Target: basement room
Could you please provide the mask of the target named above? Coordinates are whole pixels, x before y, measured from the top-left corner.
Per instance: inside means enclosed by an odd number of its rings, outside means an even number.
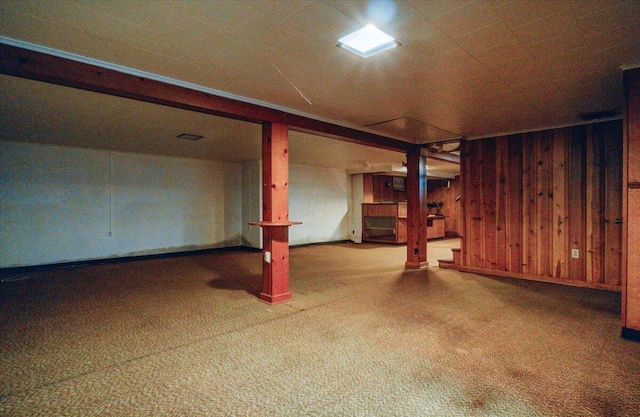
[[[187,0],[1,1],[0,13],[0,415],[7,416],[302,416],[637,416],[640,403],[640,3],[633,0],[474,0]]]

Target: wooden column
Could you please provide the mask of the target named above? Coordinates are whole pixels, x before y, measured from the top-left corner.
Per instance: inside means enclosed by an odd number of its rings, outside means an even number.
[[[624,72],[626,103],[624,119],[623,191],[623,243],[622,247],[623,257],[622,308],[622,337],[640,342],[640,68]]]
[[[288,125],[282,124],[263,122],[262,153],[263,210],[261,222],[251,223],[261,226],[263,230],[263,289],[259,297],[262,301],[272,304],[285,302],[291,299],[289,288],[289,254],[288,227],[300,222],[290,222],[288,216]]]
[[[420,155],[420,148],[417,146],[407,152],[407,178],[406,182],[407,204],[407,255],[406,268],[415,269],[427,266],[427,181],[425,157]]]

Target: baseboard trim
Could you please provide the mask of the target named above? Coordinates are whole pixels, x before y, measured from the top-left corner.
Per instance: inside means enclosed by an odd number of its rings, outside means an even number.
[[[210,248],[182,251],[152,254],[95,259],[66,262],[28,266],[16,267],[0,268],[0,277],[5,277],[9,275],[23,274],[33,272],[55,270],[107,264],[113,264],[147,260],[199,255],[237,251],[260,251],[253,248],[242,246],[231,246],[233,247],[215,248]]]
[[[349,243],[354,243],[352,240],[348,239],[344,240],[342,240],[330,241],[322,242],[306,243],[294,245],[290,245],[290,248],[300,248],[313,246],[324,245],[340,244]]]
[[[457,270],[463,272],[517,279],[522,279],[557,284],[589,288],[608,291],[621,292],[622,290],[621,286],[583,281],[572,280],[556,278],[547,276],[543,276],[506,271],[472,267],[456,264],[443,262],[439,268]]]
[[[640,330],[630,329],[631,328],[622,327],[621,334],[621,338],[632,341],[636,342],[640,342]]]
[[[261,249],[244,246],[232,246],[220,248],[208,248],[171,252],[141,255],[106,258],[84,260],[47,264],[27,266],[0,268],[0,280],[4,279],[9,280],[7,277],[12,275],[23,274],[34,272],[55,270],[107,264],[111,264],[158,259],[187,256],[202,255],[235,251],[261,252]],[[298,248],[319,245],[325,245],[347,243],[351,243],[351,240],[341,240],[337,241],[312,243],[289,246],[292,248]]]

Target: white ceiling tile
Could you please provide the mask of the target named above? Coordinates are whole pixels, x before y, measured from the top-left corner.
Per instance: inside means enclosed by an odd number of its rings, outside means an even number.
[[[486,74],[486,67],[480,63],[472,56],[459,47],[457,48],[429,58],[426,64],[440,72],[447,78],[451,80],[458,78],[471,78]]]
[[[410,44],[424,38],[427,34],[440,30],[431,21],[427,19],[421,14],[412,9],[411,10],[394,20],[379,27],[379,28],[395,38],[398,41],[404,45]]]
[[[432,19],[435,24],[445,33],[455,39],[459,38],[469,33],[490,25],[497,23],[501,20],[497,13],[485,1],[476,1],[465,5],[450,12]]]
[[[155,8],[148,16],[142,25],[150,30],[161,33],[162,37],[169,37],[173,38],[177,41],[187,43],[191,41],[195,38],[208,27],[198,20],[188,16],[182,13],[162,8]]]
[[[158,4],[158,8],[163,8],[177,12],[185,12],[194,2],[199,0],[155,0]]]
[[[195,36],[187,35],[186,37],[174,36],[170,33],[166,33],[156,42],[152,48],[154,52],[177,59],[187,60],[195,63],[202,60],[201,56],[211,53],[216,53],[226,45],[225,43],[232,36],[228,32],[211,26],[207,26],[195,31]]]
[[[598,12],[602,10],[610,8],[619,4],[636,0],[567,0],[572,10],[577,17],[581,17]]]
[[[292,14],[307,4],[311,0],[271,0],[267,1],[249,1],[249,5],[262,14],[267,15],[278,20],[285,20]]]
[[[339,30],[353,24],[354,20],[338,10],[323,2],[311,1],[288,17],[286,21],[294,28],[301,32],[314,36],[319,37],[335,30]]]
[[[41,0],[22,0],[20,1],[3,1],[0,5],[1,6],[8,11],[12,11],[13,12],[18,11],[23,13],[30,14],[36,16],[40,16],[41,12]]]
[[[41,2],[41,7],[38,16],[62,25],[68,26],[78,30],[86,31],[92,33],[98,33],[107,21],[108,14],[94,8],[87,7],[80,3],[70,2],[61,2],[53,0],[46,0]]]
[[[412,49],[417,54],[425,59],[437,55],[453,50],[458,49],[459,47],[456,42],[443,32],[439,30],[436,30],[419,39],[415,44],[407,45],[407,47]]]
[[[412,6],[427,18],[432,19],[455,10],[472,2],[472,0],[457,0],[459,1],[451,0],[407,0]]]
[[[118,1],[106,0],[81,0],[80,3],[88,7],[94,8],[105,12],[114,17],[126,20],[134,24],[142,24],[144,21],[158,5],[155,1],[135,0]]]
[[[249,1],[236,1],[232,2],[226,1],[194,1],[187,9],[184,13],[184,15],[200,21],[205,24],[210,25],[229,32],[236,31],[241,24],[245,23],[248,19],[257,14],[257,12],[251,5]]]
[[[472,55],[481,63],[488,66],[495,66],[502,62],[508,61],[528,55],[528,51],[522,45],[519,41],[502,44],[495,47],[478,52]]]
[[[617,27],[631,25],[640,25],[640,2],[636,1],[629,1],[613,7],[607,8],[591,14],[577,18],[578,26],[584,31],[586,35],[593,35],[597,33],[607,31]]]
[[[571,8],[568,2],[563,0],[514,0],[494,8],[509,27],[513,28],[542,19],[555,14],[571,12]]]
[[[528,55],[524,55],[517,58],[511,60],[496,62],[490,66],[491,72],[504,79],[509,77],[515,73],[525,72],[538,65],[535,59]]]
[[[640,39],[640,24],[635,24],[633,25],[621,26],[609,31],[599,32],[591,36],[585,36],[586,46],[592,53],[599,51],[621,46],[629,43],[633,43]]]
[[[151,49],[162,36],[162,30],[159,28],[142,26],[138,24],[133,23],[129,20],[117,17],[109,16],[106,22],[103,26],[100,32],[100,36],[134,46],[146,49]]]
[[[456,39],[456,42],[465,50],[472,55],[482,51],[497,47],[506,44],[512,44],[518,41],[506,24],[502,22],[497,22],[497,23],[490,25],[478,30],[468,33],[468,34]]]
[[[302,34],[291,26],[288,22],[282,22],[265,15],[258,13],[239,26],[237,30],[233,34],[233,38],[230,42],[236,42],[243,45],[250,44],[258,44],[265,48],[269,48],[275,46],[293,36],[302,36]]]
[[[67,38],[72,37],[85,36],[83,33],[76,30],[50,21],[37,16],[25,13],[13,8],[6,8],[4,16],[4,30],[3,34],[9,37],[37,44],[46,45],[54,48],[65,49],[67,46]]]
[[[528,45],[534,43],[556,36],[560,33],[576,33],[580,31],[577,25],[575,17],[571,12],[560,12],[532,22],[521,25],[512,29],[515,35],[524,45]]]
[[[514,0],[486,0],[489,5],[495,9],[505,4],[512,2]]]
[[[573,33],[562,33],[558,35],[526,46],[526,48],[533,57],[537,59],[548,58],[548,57],[562,55],[585,46],[586,42],[583,35],[580,33],[571,32]]]

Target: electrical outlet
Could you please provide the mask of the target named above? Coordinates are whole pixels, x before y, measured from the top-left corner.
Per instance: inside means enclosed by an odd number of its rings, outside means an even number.
[[[571,257],[574,259],[578,259],[579,257],[579,249],[572,249],[571,252]]]
[[[264,261],[267,263],[271,263],[271,253],[268,251],[267,250],[264,254]]]

